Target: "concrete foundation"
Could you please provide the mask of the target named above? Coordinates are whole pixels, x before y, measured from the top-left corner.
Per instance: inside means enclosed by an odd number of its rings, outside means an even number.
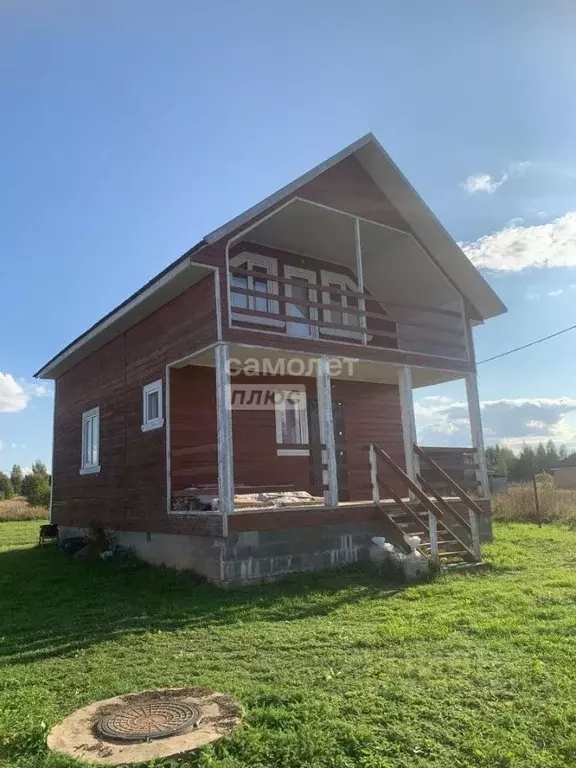
[[[292,573],[324,570],[368,559],[373,536],[380,535],[372,523],[349,523],[266,531],[247,531],[224,537],[117,531],[113,532],[116,544],[133,549],[139,558],[154,565],[163,565],[180,570],[192,570],[221,585],[256,583],[277,578]],[[484,516],[480,523],[481,541],[491,541],[491,520]],[[61,526],[59,536],[63,538],[87,534],[85,529]]]

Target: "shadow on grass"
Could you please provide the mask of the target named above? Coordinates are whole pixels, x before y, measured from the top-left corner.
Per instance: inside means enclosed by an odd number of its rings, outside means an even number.
[[[328,614],[342,606],[362,600],[393,596],[402,588],[385,583],[369,568],[356,567],[335,572],[291,577],[276,583],[227,590],[202,582],[193,574],[131,564],[126,567],[115,563],[80,562],[66,558],[54,545],[42,548],[11,550],[0,553],[0,614],[1,618],[0,665],[16,664],[70,654],[93,645],[125,634],[198,628],[256,621],[295,621]]]

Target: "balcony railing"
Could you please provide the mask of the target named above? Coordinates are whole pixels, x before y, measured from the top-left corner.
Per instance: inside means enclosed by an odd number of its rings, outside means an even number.
[[[460,311],[382,301],[367,293],[273,275],[258,273],[235,266],[230,270],[231,314],[232,326],[272,332],[307,339],[337,339],[347,343],[385,349],[392,349],[460,360],[468,360],[465,323]],[[245,279],[250,277],[262,287],[234,284],[234,277]],[[301,295],[292,295],[293,289],[297,289]]]

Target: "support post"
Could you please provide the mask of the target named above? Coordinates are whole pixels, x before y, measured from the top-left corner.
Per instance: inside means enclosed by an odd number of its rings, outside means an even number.
[[[406,468],[406,474],[416,483],[418,483],[419,465],[419,459],[413,447],[417,441],[413,397],[411,368],[408,366],[402,366],[398,372],[398,381],[400,400],[401,416]]]
[[[477,514],[471,509],[469,512],[469,517],[471,533],[471,545],[472,550],[476,556],[480,561],[481,557],[481,550],[480,537]]]
[[[481,412],[477,384],[477,377],[476,373],[469,373],[466,377],[466,388],[472,443],[475,450],[477,467],[476,474],[479,491],[479,497],[485,499],[489,498],[489,485],[481,418]]]
[[[219,510],[223,517],[223,535],[228,535],[228,516],[234,512],[234,478],[233,455],[232,416],[231,387],[229,361],[229,348],[227,344],[219,344],[215,348],[216,397],[217,409],[218,478]]]
[[[338,506],[338,486],[337,467],[332,400],[330,378],[330,361],[328,356],[324,355],[318,359],[317,370],[317,391],[319,410],[321,438],[326,447],[325,455],[327,468],[327,489],[324,494],[326,506],[333,507]]]
[[[428,521],[430,544],[430,554],[432,558],[437,559],[439,554],[438,545],[437,518],[431,513],[428,513]]]
[[[380,492],[378,483],[377,468],[377,458],[373,443],[369,445],[369,459],[372,493],[373,503],[378,504],[380,500]]]
[[[359,218],[355,218],[355,239],[356,261],[356,267],[358,291],[364,294],[363,265],[361,239],[360,222]],[[360,325],[364,328],[366,328],[366,318],[365,314],[366,308],[364,297],[358,300],[358,309],[363,313],[360,317]],[[367,345],[368,341],[368,337],[365,332],[363,335],[363,344]]]

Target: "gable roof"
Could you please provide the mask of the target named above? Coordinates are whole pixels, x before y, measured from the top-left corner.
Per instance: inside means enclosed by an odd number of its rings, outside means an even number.
[[[398,211],[416,236],[455,286],[476,311],[479,319],[483,320],[506,312],[506,307],[417,193],[372,133],[368,133],[262,201],[207,235],[185,254],[69,344],[33,375],[37,378],[54,378],[141,319],[206,274],[210,268],[202,273],[192,259],[191,254],[226,237],[271,207],[292,195],[304,185],[350,156],[354,156]]]
[[[361,138],[217,229],[205,236],[207,243],[213,243],[224,238],[287,197],[294,194],[303,186],[353,154],[365,170],[398,211],[409,227],[461,293],[477,311],[480,319],[485,320],[506,312],[507,308],[429,208],[372,133],[368,133]]]

